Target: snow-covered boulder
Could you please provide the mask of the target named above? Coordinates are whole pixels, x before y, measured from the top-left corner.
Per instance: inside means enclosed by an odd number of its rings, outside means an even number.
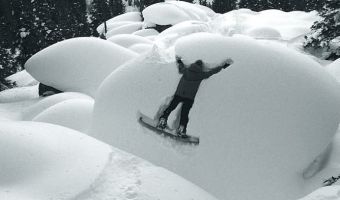
[[[16,102],[33,99],[37,99],[39,97],[38,92],[38,85],[32,85],[34,86],[18,87],[17,87],[5,90],[0,92],[0,103],[11,103]]]
[[[334,76],[339,83],[340,83],[340,59],[337,59],[327,66],[327,71]]]
[[[112,37],[112,36],[120,34],[131,34],[137,31],[142,29],[143,23],[141,22],[134,22],[136,23],[131,23],[120,26],[109,30],[106,35],[106,38]]]
[[[37,200],[56,199],[63,200],[70,199],[89,188],[101,173],[109,159],[111,148],[107,145],[76,131],[59,126],[42,123],[32,122],[0,122],[0,183],[1,187],[0,194],[0,199],[7,200]]]
[[[128,48],[133,45],[136,44],[152,44],[152,41],[144,37],[136,35],[128,34],[118,34],[120,35],[116,35],[109,38],[107,40],[111,42],[126,48]]]
[[[147,28],[149,29],[145,29],[139,30],[133,33],[133,35],[136,35],[144,37],[149,36],[154,36],[159,34],[160,33],[156,30],[152,28]]]
[[[10,81],[14,83],[15,83],[15,85],[19,87],[28,86],[36,85],[39,82],[33,78],[26,70],[22,70],[22,71],[16,73],[6,78],[6,80]]]
[[[123,22],[141,22],[142,20],[141,13],[139,12],[128,12],[114,17],[106,21],[107,25],[107,27],[110,27],[111,23],[112,24]],[[99,25],[96,30],[97,30],[98,33],[103,33],[105,28],[104,23],[103,23]]]
[[[158,56],[147,56],[143,59],[127,64],[111,74],[101,85],[95,100],[93,123],[90,134],[103,141],[130,152],[177,173],[200,186],[222,200],[226,197],[237,200],[251,199],[272,200],[298,199],[306,194],[301,185],[303,169],[328,145],[335,133],[340,117],[338,84],[320,65],[304,55],[275,44],[266,45],[259,43],[252,39],[245,39],[241,37],[231,38],[210,34],[193,34],[179,39],[175,48],[176,54],[182,57],[185,64],[191,63],[200,58],[211,67],[220,64],[227,58],[231,58],[235,61],[233,65],[202,83],[189,116],[188,133],[200,137],[200,145],[196,148],[178,145],[175,141],[165,139],[144,128],[137,122],[139,110],[153,118],[158,110],[174,92],[180,78],[175,62],[158,62]],[[172,115],[168,123],[171,124],[174,117]]]
[[[33,55],[25,64],[26,69],[35,79],[44,84],[53,87],[62,91],[81,92],[89,95],[94,96],[99,85],[104,79],[108,75],[120,65],[138,56],[134,52],[105,40],[83,37],[85,38],[75,38],[62,41],[48,47]]]
[[[169,3],[157,3],[149,6],[144,9],[142,13],[143,13],[144,21],[147,23],[151,23],[161,25],[173,25],[184,21],[191,20],[190,16],[182,9],[179,7],[173,4]]]
[[[258,28],[254,28],[250,30],[247,31],[247,35],[248,35],[254,38],[259,39],[277,39],[275,40],[281,39],[281,35],[280,32],[273,28],[267,27],[260,27]]]
[[[129,48],[131,50],[135,52],[140,54],[145,53],[149,51],[153,48],[153,45],[149,44],[138,43],[138,44],[131,45]]]
[[[25,120],[31,120],[35,117],[40,113],[52,106],[61,102],[72,99],[78,99],[93,100],[92,98],[84,94],[78,93],[68,92],[64,92],[66,93],[61,93],[50,96],[43,98],[39,101],[32,105],[26,108],[22,111],[22,119]]]
[[[73,129],[82,132],[86,133],[90,127],[92,116],[94,101],[90,99],[72,99],[70,100],[66,100],[49,107],[39,114],[32,119],[32,121],[36,121],[50,123],[59,125]]]

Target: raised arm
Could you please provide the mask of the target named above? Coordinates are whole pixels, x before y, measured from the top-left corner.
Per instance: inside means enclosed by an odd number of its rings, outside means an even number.
[[[178,65],[178,69],[180,74],[183,74],[184,73],[186,68],[184,64],[179,56],[176,56],[176,61]]]
[[[207,78],[208,78],[213,75],[219,72],[223,69],[227,68],[229,66],[233,63],[233,60],[232,59],[228,59],[224,61],[220,66],[213,68],[207,72],[203,72],[206,74],[204,75],[206,79]]]

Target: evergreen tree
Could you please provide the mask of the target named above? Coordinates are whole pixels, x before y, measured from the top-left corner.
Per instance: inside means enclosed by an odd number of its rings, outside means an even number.
[[[340,1],[327,0],[325,6],[321,9],[320,15],[323,19],[321,21],[315,22],[311,29],[312,29],[311,33],[306,36],[305,48],[310,49],[327,51],[327,55],[323,55],[327,59],[334,59],[340,57]]]
[[[235,9],[236,7],[236,0],[213,0],[211,6],[214,11],[218,13],[225,13]]]

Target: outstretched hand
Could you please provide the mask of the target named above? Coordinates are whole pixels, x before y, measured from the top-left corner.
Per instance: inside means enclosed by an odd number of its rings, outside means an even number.
[[[235,62],[230,58],[229,58],[225,60],[222,66],[224,69],[228,67],[229,66]]]

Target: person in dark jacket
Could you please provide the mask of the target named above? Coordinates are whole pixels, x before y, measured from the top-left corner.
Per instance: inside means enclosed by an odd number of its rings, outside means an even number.
[[[203,79],[204,80],[226,68],[233,63],[233,59],[227,59],[222,65],[206,71],[202,60],[198,60],[194,63],[189,66],[185,66],[180,57],[175,57],[178,65],[179,73],[183,74],[180,80],[173,98],[169,105],[160,116],[157,128],[164,129],[167,127],[167,121],[168,117],[173,110],[177,107],[179,103],[183,102],[180,118],[180,124],[176,131],[179,136],[185,138],[187,137],[186,132],[187,125],[189,120],[188,116],[191,108],[194,102],[195,97],[201,83]]]

